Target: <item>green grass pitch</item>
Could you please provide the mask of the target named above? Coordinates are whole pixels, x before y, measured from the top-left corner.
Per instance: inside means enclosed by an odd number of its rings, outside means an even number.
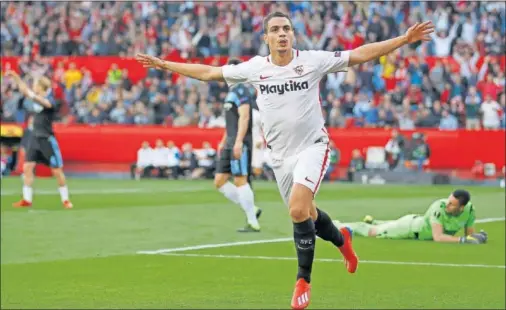
[[[69,180],[69,186],[74,209],[66,210],[61,207],[54,179],[38,179],[35,184],[34,207],[30,209],[13,209],[10,204],[20,198],[22,181],[18,178],[2,179],[1,192],[1,307],[5,309],[28,308],[208,308],[289,308],[296,272],[295,249],[290,239],[293,227],[274,183],[255,183],[257,205],[263,208],[261,233],[239,234],[234,231],[245,223],[242,211],[219,194],[210,181],[177,181]],[[356,237],[353,245],[362,261],[356,274],[348,274],[337,250],[320,239],[317,243],[313,272],[311,309],[333,308],[505,308],[505,220],[477,224],[489,233],[489,243],[484,245],[439,244],[432,242],[382,240]],[[318,204],[335,218],[344,221],[359,221],[368,213],[379,219],[395,219],[407,213],[422,213],[433,200],[447,196],[453,188],[448,186],[373,186],[324,184],[317,198]],[[471,187],[471,192],[479,219],[505,218],[505,192],[498,188]],[[150,255],[139,253],[146,250]]]

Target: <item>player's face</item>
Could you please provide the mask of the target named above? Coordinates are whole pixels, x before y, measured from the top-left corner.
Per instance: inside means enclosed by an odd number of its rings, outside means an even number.
[[[446,212],[451,215],[453,215],[455,216],[460,214],[463,210],[464,206],[460,206],[459,201],[452,195],[450,195],[447,202],[446,207]]]
[[[294,38],[294,32],[290,22],[287,18],[281,17],[275,17],[269,20],[266,34],[264,34],[264,42],[268,45],[271,52],[275,52],[282,53],[292,49]]]

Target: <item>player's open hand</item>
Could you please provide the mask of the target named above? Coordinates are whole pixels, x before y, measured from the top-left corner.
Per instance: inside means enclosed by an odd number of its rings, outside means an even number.
[[[237,142],[234,144],[233,151],[233,155],[235,159],[240,159],[242,155],[243,143],[239,142]]]
[[[434,32],[435,28],[432,22],[430,21],[426,21],[428,22],[421,23],[417,23],[411,27],[407,30],[405,35],[407,39],[408,43],[414,43],[420,41],[431,41],[430,34]]]
[[[480,241],[480,243],[486,243],[488,239],[488,234],[484,231],[483,230],[478,233],[475,233],[471,234],[472,237]]]
[[[156,57],[140,53],[136,55],[136,61],[137,61],[143,65],[143,67],[148,68],[162,69],[164,61],[157,57]]]

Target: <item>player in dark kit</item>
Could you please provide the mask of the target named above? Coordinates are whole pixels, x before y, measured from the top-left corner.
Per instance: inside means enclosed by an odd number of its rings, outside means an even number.
[[[230,88],[225,100],[224,106],[226,121],[226,131],[219,145],[219,155],[214,182],[217,189],[227,198],[231,201],[240,205],[246,215],[247,223],[245,227],[238,230],[240,232],[256,232],[260,231],[260,226],[258,222],[258,218],[262,211],[256,207],[254,201],[254,195],[251,187],[249,183],[249,176],[251,172],[252,138],[252,107],[254,100],[250,90],[241,83]],[[241,61],[235,59],[231,59],[228,64],[237,64]],[[229,182],[230,175],[234,175],[234,183]]]
[[[31,207],[33,193],[32,186],[34,179],[34,170],[37,163],[41,163],[50,167],[54,176],[57,180],[62,203],[64,208],[69,209],[73,207],[69,199],[69,195],[64,173],[62,169],[63,163],[61,153],[53,131],[53,123],[59,108],[52,94],[51,81],[44,77],[35,80],[33,86],[33,90],[30,89],[17,73],[9,70],[6,74],[15,80],[21,92],[28,98],[33,101],[33,112],[35,112],[33,119],[33,130],[27,142],[26,153],[26,160],[23,166],[24,182],[22,200],[12,205],[17,208],[24,207]]]

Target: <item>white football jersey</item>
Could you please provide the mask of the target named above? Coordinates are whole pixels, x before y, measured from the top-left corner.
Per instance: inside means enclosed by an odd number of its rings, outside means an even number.
[[[261,119],[260,112],[256,109],[252,109],[252,136],[253,144],[255,145],[259,142],[263,142],[263,135],[261,125]]]
[[[261,116],[262,130],[268,146],[271,150],[272,160],[279,160],[297,154],[327,134],[325,129],[320,100],[319,87],[320,80],[328,73],[346,71],[349,60],[349,52],[305,51],[293,50],[293,60],[287,65],[282,67],[273,64],[270,55],[266,57],[257,56],[245,62],[235,65],[223,65],[223,76],[230,87],[238,83],[250,83],[257,89],[257,103]]]

